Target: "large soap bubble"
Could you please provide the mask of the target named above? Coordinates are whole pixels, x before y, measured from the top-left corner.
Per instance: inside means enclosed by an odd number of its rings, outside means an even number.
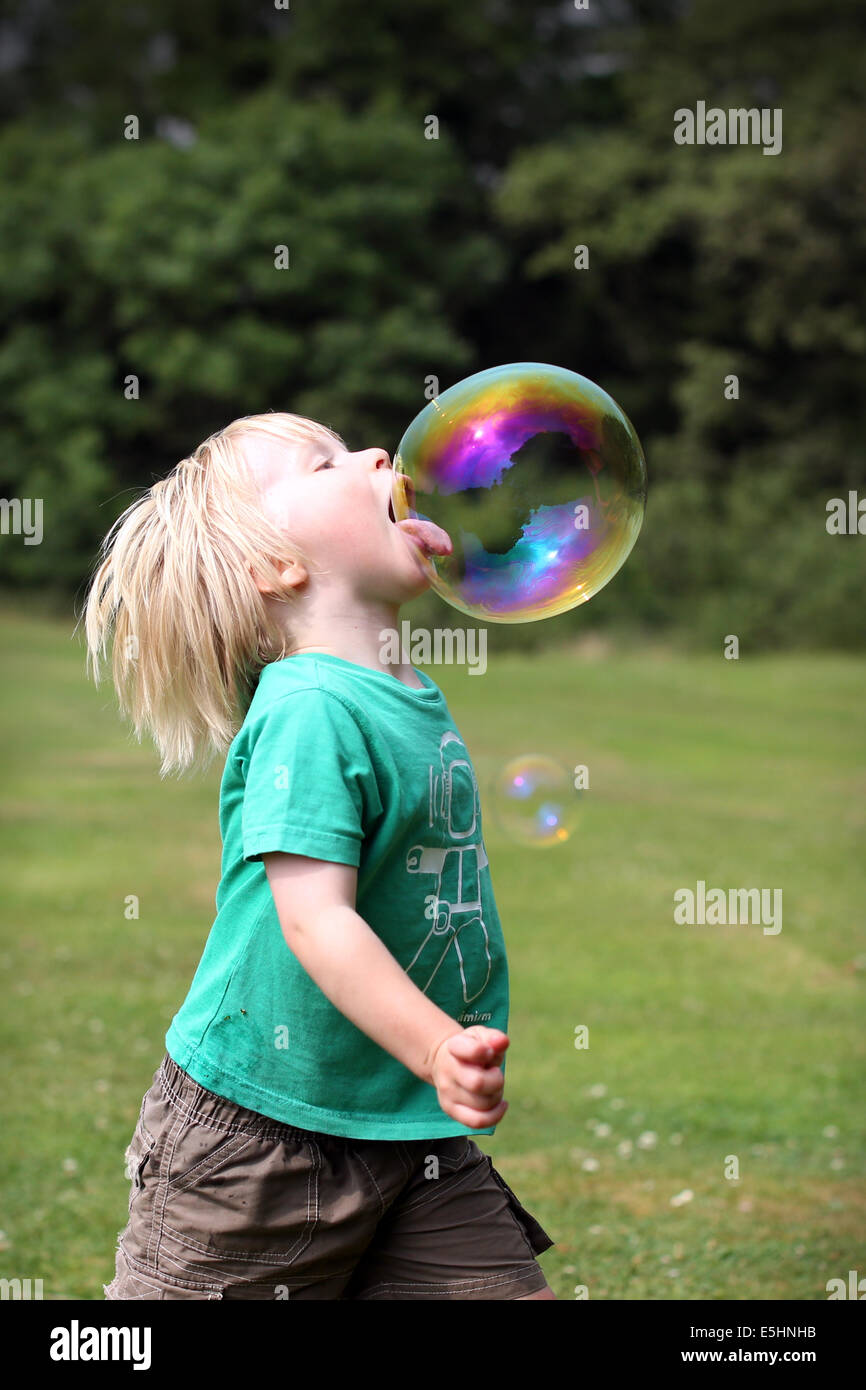
[[[406,430],[394,457],[394,508],[398,522],[418,546],[420,560],[429,570],[431,586],[453,607],[475,618],[502,623],[528,622],[555,616],[587,601],[615,575],[631,552],[642,523],[646,497],[646,467],[640,443],[631,422],[610,396],[590,380],[569,370],[539,362],[506,364],[470,376],[432,399]],[[450,554],[437,533],[437,526],[451,537]]]

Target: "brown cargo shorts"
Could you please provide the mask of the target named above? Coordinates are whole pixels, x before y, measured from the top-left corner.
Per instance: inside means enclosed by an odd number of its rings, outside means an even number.
[[[351,1139],[293,1127],[242,1107],[201,1087],[166,1054],[145,1097],[126,1157],[131,1186],[127,1226],[119,1233],[115,1279],[102,1290],[110,1300],[197,1299],[517,1299],[544,1288],[547,1282],[535,1257],[555,1244],[469,1136],[405,1141]]]

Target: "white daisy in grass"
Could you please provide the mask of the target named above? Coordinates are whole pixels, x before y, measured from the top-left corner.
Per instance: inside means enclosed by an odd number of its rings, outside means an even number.
[[[670,1205],[676,1207],[682,1206],[692,1201],[694,1196],[693,1190],[688,1189],[684,1189],[670,1198]]]

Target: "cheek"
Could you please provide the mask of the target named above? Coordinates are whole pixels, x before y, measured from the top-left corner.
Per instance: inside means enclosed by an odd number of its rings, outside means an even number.
[[[333,498],[304,512],[303,533],[316,553],[329,559],[348,571],[360,568],[369,570],[372,560],[384,554],[391,540],[371,507],[369,496],[363,494],[339,493],[335,488]],[[290,508],[287,513],[287,524],[291,527],[292,513]]]
[[[357,519],[348,514],[335,511],[333,515],[317,515],[309,519],[302,533],[311,555],[316,557],[321,566],[349,574],[360,565],[365,566],[370,545],[368,528],[361,527]]]
[[[284,489],[276,484],[262,494],[262,510],[265,516],[282,532],[288,531],[293,520],[297,522],[302,514],[297,506],[293,507]]]

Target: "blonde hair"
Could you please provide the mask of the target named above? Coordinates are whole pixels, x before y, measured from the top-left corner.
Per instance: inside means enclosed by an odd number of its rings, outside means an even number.
[[[113,629],[112,674],[122,713],[131,717],[138,740],[148,731],[162,755],[161,776],[209,764],[217,753],[224,753],[243,720],[263,665],[286,656],[286,627],[277,630],[251,571],[263,577],[274,596],[290,605],[295,592],[281,583],[280,572],[293,557],[310,567],[302,548],[281,532],[263,512],[261,498],[240,445],[263,435],[296,446],[325,437],[344,443],[334,431],[306,418],[282,412],[241,417],[210,436],[121,514],[104,538],[83,608],[89,671],[98,685],[109,632]]]

